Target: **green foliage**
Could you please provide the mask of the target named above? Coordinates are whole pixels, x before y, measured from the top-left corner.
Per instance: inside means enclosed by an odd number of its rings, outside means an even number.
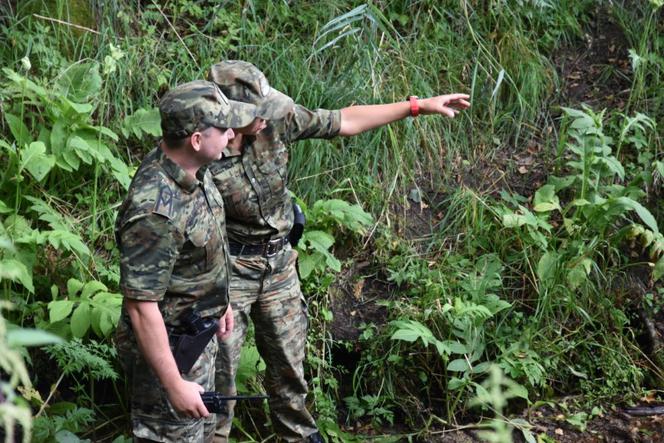
[[[55,359],[58,366],[64,374],[80,374],[84,378],[91,380],[116,379],[118,376],[111,363],[117,355],[115,348],[105,344],[99,343],[94,340],[84,343],[78,337],[68,342],[62,343],[51,346],[46,349],[48,354]]]
[[[489,367],[489,376],[484,382],[475,385],[476,389],[476,396],[470,401],[470,405],[488,407],[495,413],[496,417],[482,422],[483,427],[492,429],[488,431],[482,431],[477,434],[482,440],[497,443],[509,443],[513,441],[512,433],[515,428],[521,431],[526,442],[533,443],[537,441],[530,431],[532,426],[522,419],[507,420],[503,413],[510,399],[519,398],[528,400],[528,392],[524,387],[505,376],[501,370],[496,365]]]
[[[373,220],[372,216],[363,210],[360,205],[352,205],[343,200],[332,199],[328,200],[319,200],[315,202],[312,208],[308,209],[304,203],[300,201],[307,220],[306,228],[298,247],[300,277],[306,281],[312,273],[323,274],[328,268],[337,273],[341,270],[341,262],[332,254],[331,249],[335,242],[332,232],[338,232],[340,236],[346,233],[364,235]]]
[[[35,443],[68,442],[91,442],[87,439],[82,440],[75,435],[81,432],[94,421],[94,416],[93,411],[87,408],[82,408],[70,402],[61,402],[51,406],[53,416],[42,415],[36,418],[34,423],[35,427],[34,440]]]
[[[52,290],[53,301],[48,304],[49,316],[49,323],[54,324],[68,319],[72,337],[81,338],[85,336],[91,328],[98,337],[108,337],[117,325],[120,316],[122,301],[122,295],[108,292],[107,286],[98,281],[91,281],[84,283],[76,279],[72,278],[67,281],[67,292],[66,299],[58,300],[58,288],[53,285]]]
[[[15,389],[29,390],[33,388],[23,357],[25,346],[38,346],[62,342],[59,338],[43,331],[31,329],[15,327],[7,322],[2,311],[13,308],[11,304],[5,301],[0,301],[0,367],[2,375],[0,379],[0,418],[6,441],[15,441],[15,427],[17,423],[21,426],[23,443],[31,441],[33,423],[31,410],[24,400],[16,394]],[[8,376],[10,380],[3,380],[4,376]]]

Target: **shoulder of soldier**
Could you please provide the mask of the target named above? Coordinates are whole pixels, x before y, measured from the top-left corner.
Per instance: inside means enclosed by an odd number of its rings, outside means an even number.
[[[179,194],[180,190],[177,184],[152,157],[151,153],[144,160],[135,175],[126,198],[121,207],[118,216],[118,223],[123,224],[135,219],[150,215],[156,215],[173,221],[178,215]]]

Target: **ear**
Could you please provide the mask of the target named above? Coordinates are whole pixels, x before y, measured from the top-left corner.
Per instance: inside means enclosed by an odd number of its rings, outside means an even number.
[[[194,151],[198,152],[201,148],[201,143],[202,135],[200,132],[196,131],[191,135],[190,142],[190,143]]]

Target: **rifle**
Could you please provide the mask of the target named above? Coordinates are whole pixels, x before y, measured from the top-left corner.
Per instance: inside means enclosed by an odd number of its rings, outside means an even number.
[[[227,415],[227,402],[231,400],[258,400],[267,399],[270,397],[264,394],[256,395],[237,395],[225,396],[218,392],[209,391],[201,393],[202,400],[209,412],[217,414],[222,413]]]

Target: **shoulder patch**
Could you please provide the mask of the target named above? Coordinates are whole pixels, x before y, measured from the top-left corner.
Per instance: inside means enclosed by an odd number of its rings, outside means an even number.
[[[161,185],[159,191],[152,213],[160,215],[165,217],[172,220],[174,209],[174,199],[175,197],[172,189],[166,185]]]

